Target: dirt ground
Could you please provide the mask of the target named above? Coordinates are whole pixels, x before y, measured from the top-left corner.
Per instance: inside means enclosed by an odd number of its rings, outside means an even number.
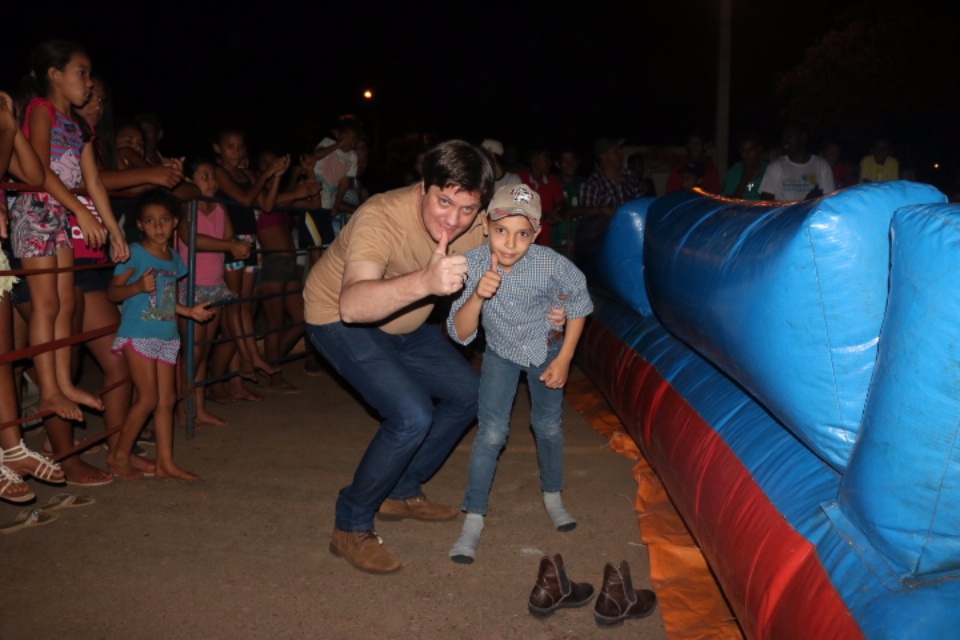
[[[202,476],[199,483],[147,479],[93,488],[55,487],[32,482],[40,507],[54,494],[65,490],[97,498],[93,506],[59,511],[58,521],[0,536],[3,587],[0,602],[0,640],[74,639],[240,639],[465,638],[471,639],[666,638],[659,613],[612,628],[597,628],[590,606],[538,620],[528,614],[526,604],[542,554],[562,552],[572,580],[591,582],[599,589],[605,562],[630,561],[636,586],[650,588],[646,549],[639,543],[630,460],[612,452],[581,416],[566,408],[565,501],[580,525],[568,534],[553,530],[543,509],[525,387],[518,396],[509,445],[500,462],[478,559],[472,566],[450,562],[446,553],[458,535],[463,520],[439,523],[407,521],[378,523],[378,533],[404,563],[399,573],[380,577],[361,573],[328,552],[336,494],[347,483],[378,421],[329,376],[307,378],[297,362],[286,365],[287,377],[304,390],[298,395],[267,395],[266,402],[213,406],[230,423],[227,427],[201,429],[192,441],[179,434],[176,449],[179,463]],[[453,505],[463,500],[472,431],[424,491],[432,500]],[[0,523],[14,519],[20,508],[0,502]],[[39,449],[41,432],[28,433],[28,444]],[[98,433],[101,425],[93,418],[86,433]],[[87,455],[91,462],[103,465],[103,453]]]

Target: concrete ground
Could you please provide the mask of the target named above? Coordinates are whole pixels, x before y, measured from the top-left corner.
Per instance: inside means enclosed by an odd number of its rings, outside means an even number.
[[[94,488],[54,487],[31,481],[41,507],[55,493],[66,490],[97,498],[93,506],[59,511],[58,521],[0,536],[3,588],[0,603],[0,640],[74,639],[228,639],[475,638],[479,639],[666,638],[659,613],[612,628],[597,628],[590,607],[562,610],[542,621],[529,616],[526,606],[542,554],[562,552],[572,580],[591,582],[599,589],[605,562],[630,561],[636,586],[650,588],[646,549],[639,544],[631,461],[611,451],[579,414],[566,409],[565,502],[580,524],[572,533],[556,533],[543,510],[525,387],[518,396],[509,445],[500,463],[478,560],[472,565],[456,565],[446,555],[463,520],[439,523],[407,521],[378,523],[379,534],[404,563],[399,573],[380,577],[361,573],[327,551],[336,494],[349,478],[379,422],[329,376],[306,377],[298,362],[286,365],[287,377],[304,391],[296,395],[268,395],[265,402],[212,407],[230,422],[228,427],[202,429],[189,441],[179,434],[175,453],[182,466],[201,475],[199,483],[149,479]],[[465,487],[471,431],[424,491],[434,501],[458,505]],[[20,508],[0,502],[0,523],[12,520]],[[40,448],[39,431],[28,434],[28,444]],[[91,462],[103,465],[103,453],[87,455]],[[97,433],[101,426],[92,418],[88,433]]]

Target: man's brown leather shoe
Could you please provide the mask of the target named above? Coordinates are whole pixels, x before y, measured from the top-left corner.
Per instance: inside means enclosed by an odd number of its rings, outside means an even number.
[[[617,624],[628,618],[642,618],[651,614],[656,609],[657,601],[655,593],[650,590],[635,591],[633,586],[628,563],[624,560],[618,567],[608,563],[605,567],[603,584],[595,606],[594,616],[597,623],[604,626]]]
[[[444,521],[456,518],[461,511],[457,508],[445,506],[430,502],[422,492],[418,497],[401,500],[388,499],[383,502],[379,510],[380,519],[387,520],[414,519],[426,521]]]
[[[538,617],[550,615],[558,608],[572,608],[581,607],[589,603],[594,594],[594,587],[588,583],[577,583],[569,580],[565,570],[563,559],[559,553],[552,557],[546,556],[541,559],[537,581],[529,597],[528,608],[531,614]]]
[[[402,566],[395,556],[385,547],[375,531],[350,532],[334,529],[329,548],[334,555],[342,557],[355,567],[361,570],[372,573],[389,573],[397,570]]]

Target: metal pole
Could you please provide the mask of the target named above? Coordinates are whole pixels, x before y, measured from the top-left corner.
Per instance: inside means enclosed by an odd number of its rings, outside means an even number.
[[[187,299],[186,303],[189,307],[194,305],[196,282],[196,255],[198,202],[195,198],[188,207],[189,225],[189,240],[187,288]],[[190,388],[194,385],[196,368],[195,357],[195,323],[194,319],[187,319],[187,325],[186,338],[184,384],[185,388]],[[184,398],[185,405],[186,435],[189,440],[195,436],[196,407],[196,397],[195,392],[191,390]]]
[[[730,93],[731,24],[732,0],[720,0],[719,48],[718,53],[718,68],[717,75],[718,79],[716,111],[716,139],[715,144],[716,156],[715,160],[721,179],[727,168],[729,149]]]

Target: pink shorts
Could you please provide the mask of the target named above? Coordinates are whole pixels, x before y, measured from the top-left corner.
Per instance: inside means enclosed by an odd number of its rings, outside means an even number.
[[[112,352],[119,355],[127,346],[131,346],[136,354],[144,358],[172,365],[176,364],[181,342],[179,338],[168,340],[156,338],[131,338],[117,336],[111,348]]]
[[[31,258],[55,256],[60,248],[71,249],[73,245],[70,238],[70,227],[67,210],[53,199],[45,192],[40,193],[21,193],[11,204],[12,223],[10,232],[12,249],[15,257],[22,258]]]

